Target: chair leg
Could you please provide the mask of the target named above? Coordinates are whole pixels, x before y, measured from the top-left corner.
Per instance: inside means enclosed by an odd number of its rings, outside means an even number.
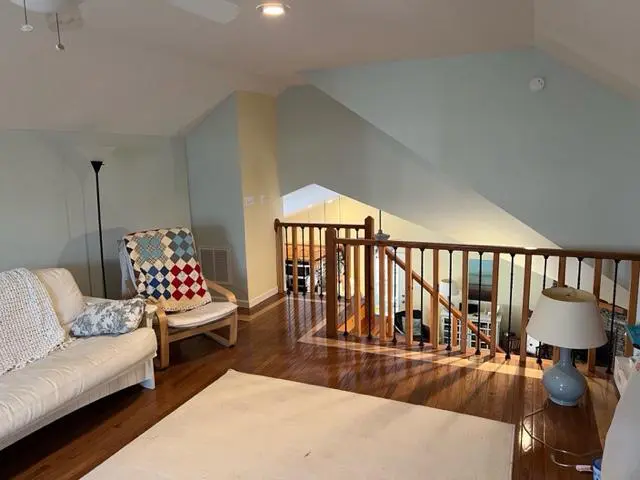
[[[229,343],[231,347],[236,345],[235,344],[237,343],[238,329],[238,316],[237,311],[232,315],[230,326]]]
[[[164,369],[168,367],[170,362],[170,356],[168,326],[168,321],[165,313],[160,311],[157,312],[158,326],[158,339],[159,359],[160,369]]]
[[[238,330],[238,316],[236,311],[229,318],[229,324],[230,330],[228,339],[214,332],[216,330],[222,327],[218,326],[211,331],[206,331],[202,333],[217,342],[226,347],[232,347],[236,344],[237,340]]]

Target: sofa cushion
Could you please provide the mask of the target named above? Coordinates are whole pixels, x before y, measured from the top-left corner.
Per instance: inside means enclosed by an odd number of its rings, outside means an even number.
[[[142,328],[128,334],[111,337],[94,337],[75,340],[65,349],[56,351],[40,361],[35,362],[20,370],[12,371],[0,376],[0,440],[9,435],[18,431],[84,393],[101,384],[114,379],[138,363],[152,357],[156,350],[156,338],[152,329]]]
[[[63,328],[68,333],[75,318],[86,306],[83,296],[73,276],[68,270],[61,268],[52,268],[48,269],[37,270],[34,272],[46,288],[52,301],[54,309]]]
[[[223,318],[237,310],[237,305],[229,302],[213,302],[201,307],[187,312],[167,314],[168,326],[175,328],[190,328],[206,324]]]

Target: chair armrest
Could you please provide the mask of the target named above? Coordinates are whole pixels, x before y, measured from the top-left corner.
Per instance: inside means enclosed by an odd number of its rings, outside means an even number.
[[[231,291],[212,281],[208,279],[204,279],[208,288],[220,294],[226,298],[228,302],[232,303],[237,304],[237,300],[235,295]]]

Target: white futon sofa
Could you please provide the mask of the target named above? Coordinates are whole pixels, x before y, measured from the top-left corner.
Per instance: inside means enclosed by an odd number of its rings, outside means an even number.
[[[143,320],[144,324],[138,330],[119,336],[106,336],[76,339],[65,348],[53,352],[43,359],[16,370],[0,375],[0,450],[40,428],[73,411],[110,394],[138,383],[151,390],[155,387],[153,365],[157,344],[155,334],[147,320]],[[84,309],[87,303],[94,303],[105,300],[83,297],[71,273],[64,269],[57,268],[35,271],[37,275],[47,288],[59,320],[64,329],[68,332],[76,315]]]

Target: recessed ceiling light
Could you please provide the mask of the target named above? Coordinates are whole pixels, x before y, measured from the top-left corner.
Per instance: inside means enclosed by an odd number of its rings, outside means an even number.
[[[286,14],[290,7],[282,2],[269,2],[258,5],[257,9],[263,16],[268,17],[278,17],[282,16]]]

